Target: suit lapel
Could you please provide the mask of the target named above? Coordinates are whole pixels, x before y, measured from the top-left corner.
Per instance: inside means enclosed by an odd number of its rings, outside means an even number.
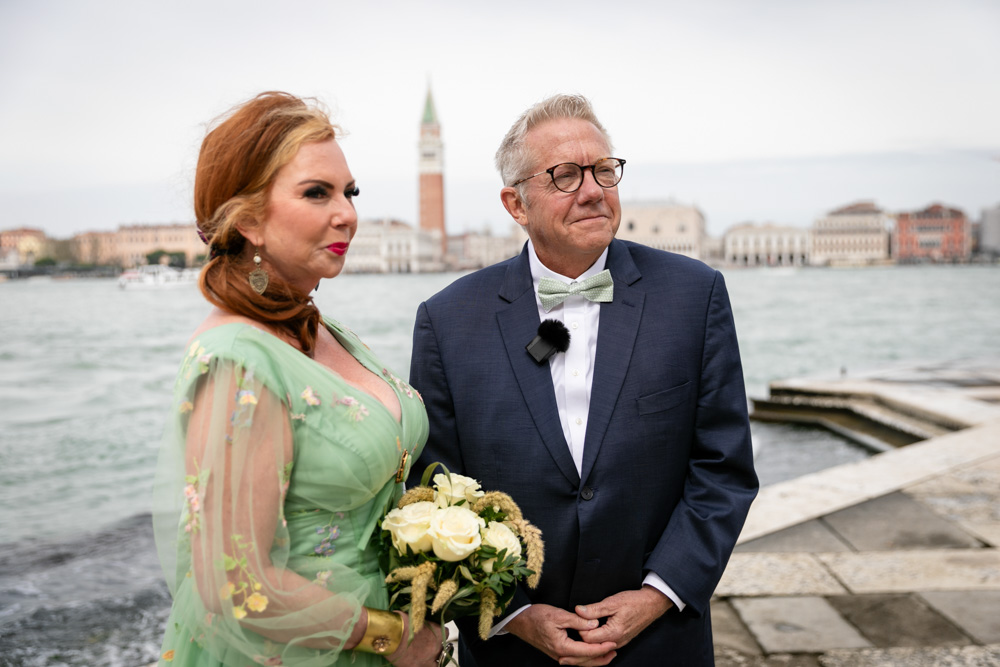
[[[606,266],[610,269],[614,282],[614,300],[601,305],[600,321],[588,420],[582,466],[582,479],[588,479],[597,457],[620,393],[631,359],[644,304],[645,292],[631,286],[642,277],[626,245],[616,239],[610,246]]]
[[[564,436],[554,393],[549,365],[536,363],[524,347],[534,338],[540,324],[531,277],[526,248],[510,265],[499,296],[510,303],[497,312],[497,320],[513,372],[537,431],[557,466],[570,482],[577,486],[580,480]]]

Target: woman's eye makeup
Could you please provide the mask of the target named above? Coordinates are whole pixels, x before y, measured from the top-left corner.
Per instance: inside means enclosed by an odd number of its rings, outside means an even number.
[[[323,198],[327,196],[327,191],[325,187],[317,185],[315,185],[305,190],[304,197],[314,199]]]
[[[347,188],[344,193],[346,198],[351,199],[358,196],[360,194],[360,190],[357,186],[353,184]]]

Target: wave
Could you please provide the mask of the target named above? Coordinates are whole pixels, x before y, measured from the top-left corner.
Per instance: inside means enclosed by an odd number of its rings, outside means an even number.
[[[157,660],[164,624],[169,613],[170,598],[156,557],[150,515],[140,513],[95,532],[73,535],[66,539],[32,539],[0,546],[0,666],[33,667],[55,665],[107,665],[111,667],[133,667]]]

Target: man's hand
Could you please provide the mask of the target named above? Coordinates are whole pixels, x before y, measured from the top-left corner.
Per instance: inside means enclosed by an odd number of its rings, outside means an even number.
[[[672,601],[661,592],[648,585],[637,591],[623,591],[596,603],[577,606],[576,611],[581,618],[593,621],[603,618],[607,619],[605,623],[599,627],[580,631],[580,636],[585,642],[602,645],[611,641],[617,649],[625,646],[649,625],[673,606]]]
[[[563,665],[574,665],[584,667],[594,667],[606,665],[616,656],[614,642],[597,640],[588,642],[575,641],[567,635],[567,629],[573,629],[583,633],[589,631],[596,631],[598,620],[588,620],[570,612],[546,604],[533,604],[518,615],[504,627],[507,631],[533,646]]]

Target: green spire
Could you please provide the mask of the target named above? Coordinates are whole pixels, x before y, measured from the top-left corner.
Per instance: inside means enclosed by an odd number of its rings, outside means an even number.
[[[430,87],[429,85],[428,88],[424,111],[423,115],[422,124],[438,124],[436,112]]]

